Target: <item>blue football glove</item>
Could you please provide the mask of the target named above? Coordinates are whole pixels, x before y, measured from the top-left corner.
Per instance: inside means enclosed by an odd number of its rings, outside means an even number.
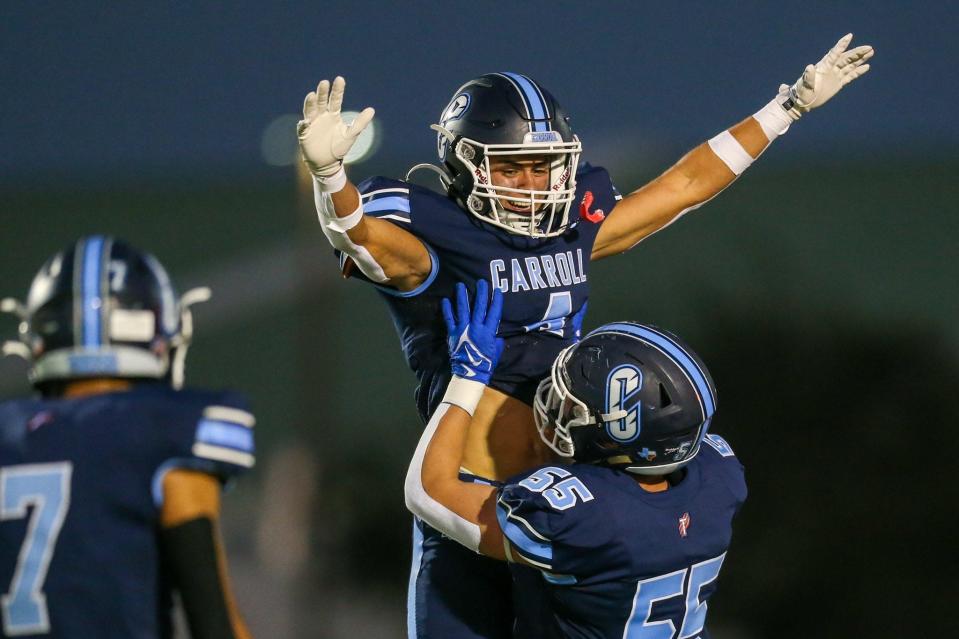
[[[494,289],[491,302],[489,298],[489,284],[484,280],[479,280],[476,286],[475,305],[471,317],[468,293],[465,285],[461,283],[456,284],[456,307],[455,312],[449,299],[442,299],[442,310],[448,333],[448,346],[453,374],[459,377],[488,384],[504,347],[504,339],[495,337],[502,313],[503,295],[499,288]]]

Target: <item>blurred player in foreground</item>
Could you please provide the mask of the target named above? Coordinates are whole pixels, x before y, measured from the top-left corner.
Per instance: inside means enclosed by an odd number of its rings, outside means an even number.
[[[25,305],[7,298],[2,309],[20,316],[20,340],[4,344],[4,353],[21,355],[30,363],[29,376],[40,396],[0,403],[0,613],[3,637],[165,638],[172,636],[172,594],[179,593],[193,639],[238,639],[250,636],[236,609],[229,585],[218,525],[222,484],[254,465],[253,418],[242,397],[231,393],[181,390],[185,357],[192,333],[191,302],[206,300],[209,290],[197,288],[178,298],[162,265],[154,257],[108,236],[89,236],[50,258],[35,277]]]
[[[542,466],[495,486],[464,482],[457,475],[473,414],[494,371],[504,343],[496,334],[502,308],[502,294],[496,289],[487,312],[488,286],[479,282],[471,316],[466,288],[459,284],[455,311],[444,301],[453,378],[414,455],[406,481],[406,504],[418,517],[475,552],[541,571],[540,595],[522,591],[531,605],[517,605],[516,637],[604,637],[612,639],[648,637],[709,637],[705,629],[707,606],[731,540],[731,522],[747,496],[742,467],[723,438],[707,432],[716,407],[716,394],[710,375],[698,357],[675,336],[655,328],[630,322],[605,324],[561,352],[537,390],[534,409],[537,427],[545,443],[565,462]]]
[[[774,99],[754,114],[693,149],[660,176],[619,200],[606,171],[580,161],[582,148],[563,109],[547,90],[527,76],[509,72],[485,74],[459,87],[435,125],[440,166],[425,165],[439,174],[443,194],[404,181],[375,177],[353,186],[344,170],[343,159],[374,114],[368,107],[348,126],[340,116],[346,81],[323,81],[306,98],[298,133],[303,158],[313,175],[317,209],[323,232],[339,256],[342,273],[372,283],[387,303],[408,362],[417,377],[416,405],[425,423],[437,409],[451,375],[445,352],[439,300],[453,296],[455,282],[486,279],[505,294],[501,332],[507,346],[476,411],[462,457],[463,472],[479,481],[500,481],[549,459],[533,425],[532,404],[536,383],[546,375],[557,354],[572,342],[588,300],[590,262],[622,253],[719,194],[800,117],[828,102],[843,87],[868,71],[871,46],[850,47],[851,34],[840,39],[816,65],[809,64],[793,86],[782,85]],[[501,566],[465,552],[428,527],[416,525],[409,597],[409,637],[423,639],[510,637],[510,577]]]

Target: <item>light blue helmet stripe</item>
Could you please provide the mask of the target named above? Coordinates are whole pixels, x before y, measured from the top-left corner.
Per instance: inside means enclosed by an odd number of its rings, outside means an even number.
[[[85,241],[83,245],[83,270],[81,280],[83,331],[82,346],[87,347],[99,347],[101,343],[101,334],[102,328],[101,315],[103,303],[100,289],[102,274],[102,257],[104,242],[103,236],[93,236]]]
[[[705,373],[701,367],[687,352],[668,336],[647,326],[623,323],[613,323],[602,326],[589,334],[595,334],[610,331],[616,331],[630,334],[645,340],[660,348],[676,361],[687,374],[693,382],[703,403],[705,416],[707,420],[714,414],[716,405],[715,400]]]
[[[549,124],[549,117],[548,108],[542,95],[537,86],[528,78],[522,75],[510,72],[504,72],[502,75],[508,78],[518,87],[530,114],[532,129],[535,132],[551,130]]]

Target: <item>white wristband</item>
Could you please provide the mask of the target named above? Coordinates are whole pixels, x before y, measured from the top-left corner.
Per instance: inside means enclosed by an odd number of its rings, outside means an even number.
[[[777,137],[785,133],[794,120],[782,106],[782,96],[777,96],[752,116],[760,125],[766,135],[767,139],[771,142]]]
[[[713,151],[727,166],[734,174],[738,176],[748,168],[753,161],[752,157],[727,129],[707,141]]]
[[[334,193],[338,192],[344,188],[347,182],[347,177],[342,164],[335,173],[328,177],[314,175],[314,179],[320,191],[327,193]]]
[[[464,410],[472,417],[486,387],[483,383],[474,380],[470,380],[455,376],[454,375],[449,383],[443,398],[442,402],[458,406]]]
[[[337,217],[335,214],[326,221],[326,227],[331,230],[338,233],[345,233],[359,224],[364,215],[362,201],[355,211],[348,215],[343,217]]]

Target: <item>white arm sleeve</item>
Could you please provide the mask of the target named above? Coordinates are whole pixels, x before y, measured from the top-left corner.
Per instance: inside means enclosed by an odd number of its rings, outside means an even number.
[[[478,525],[468,521],[447,508],[435,500],[427,493],[422,484],[422,467],[426,451],[440,421],[450,407],[449,403],[442,403],[433,414],[420,439],[410,464],[405,483],[405,499],[407,508],[424,522],[473,551],[479,552],[481,532]]]
[[[376,283],[385,283],[388,279],[383,269],[375,260],[368,250],[361,246],[354,243],[348,236],[347,231],[357,225],[363,216],[362,200],[356,211],[345,217],[340,218],[336,215],[330,195],[318,181],[314,179],[314,185],[315,205],[323,233],[334,248],[351,257],[362,273],[372,281]]]

